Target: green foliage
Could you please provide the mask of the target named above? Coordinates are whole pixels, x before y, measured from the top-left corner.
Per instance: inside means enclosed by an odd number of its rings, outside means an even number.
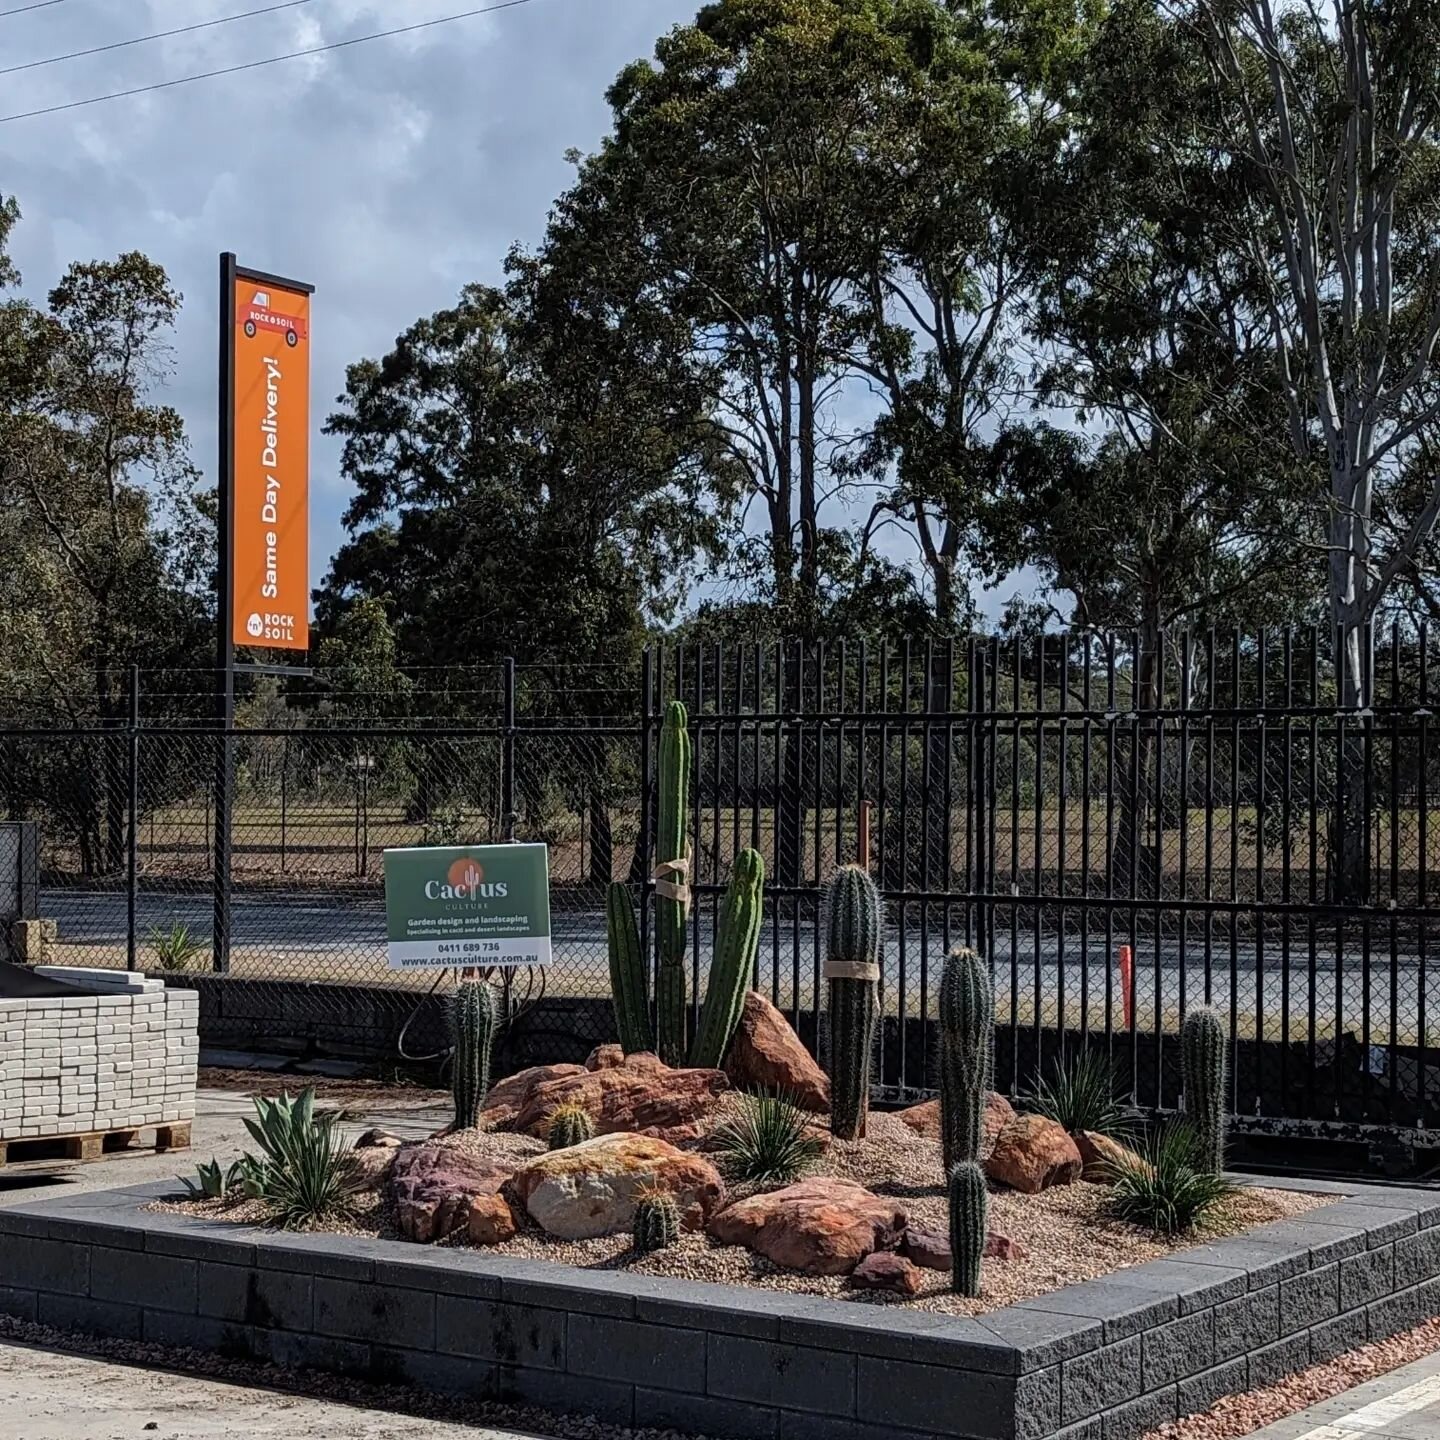
[[[952,1256],[952,1287],[957,1294],[972,1298],[979,1297],[982,1265],[988,1232],[988,1191],[984,1168],[975,1160],[962,1160],[951,1168],[948,1181],[949,1231]]]
[[[1188,1123],[1176,1121],[1159,1132],[1136,1158],[1117,1163],[1107,1204],[1115,1218],[1146,1227],[1165,1237],[1191,1232],[1225,1200],[1234,1193],[1234,1186],[1221,1175],[1205,1170],[1205,1143]]]
[[[185,1177],[179,1177],[186,1188],[187,1194],[191,1199],[213,1199],[224,1198],[240,1182],[239,1161],[224,1170],[213,1156],[211,1161],[198,1164],[196,1180]]]
[[[681,1065],[686,1049],[686,973],[688,900],[656,893],[654,906],[658,962],[657,979],[657,1036],[660,1058],[668,1065]],[[657,866],[689,860],[688,815],[690,772],[692,760],[685,705],[673,700],[667,708],[660,736],[656,852]],[[688,871],[668,871],[657,879],[657,885],[675,886],[687,895],[691,877]]]
[[[1181,1028],[1181,1059],[1184,1108],[1197,1142],[1197,1162],[1208,1174],[1219,1175],[1224,1169],[1226,1137],[1226,1067],[1227,1033],[1223,1019],[1212,1007],[1192,1008],[1184,1017]]]
[[[572,1147],[592,1138],[595,1133],[594,1120],[586,1107],[578,1103],[568,1103],[557,1106],[550,1114],[547,1126],[548,1148],[553,1151]]]
[[[673,1245],[679,1237],[681,1226],[681,1217],[678,1203],[672,1193],[662,1187],[651,1186],[636,1193],[632,1233],[633,1246],[638,1253],[645,1254]]]
[[[183,923],[174,921],[168,931],[154,926],[148,932],[148,940],[158,967],[166,972],[182,972],[190,970],[205,950],[203,942]]]
[[[752,981],[763,909],[764,862],[758,850],[744,848],[734,861],[719,916],[704,1005],[690,1055],[691,1066],[716,1069],[722,1064],[743,1009],[744,999]]]
[[[715,1129],[712,1143],[726,1171],[735,1181],[768,1184],[788,1184],[807,1171],[823,1151],[821,1142],[811,1131],[811,1118],[785,1093],[739,1096],[740,1112]]]
[[[961,1161],[979,1159],[984,1113],[990,1088],[994,1038],[992,982],[986,965],[974,951],[961,946],[947,955],[941,975],[939,1007],[942,1143],[947,1174]]]
[[[620,881],[608,886],[606,904],[607,944],[612,1001],[621,1047],[627,1054],[654,1050],[648,989],[648,975],[629,887]]]
[[[456,1129],[473,1129],[477,1124],[481,1106],[490,1086],[490,1068],[497,1021],[494,992],[487,982],[469,979],[458,984],[451,1003],[451,1023],[454,1046],[452,1065],[452,1084]]]
[[[339,1134],[339,1112],[315,1110],[315,1090],[310,1086],[295,1100],[287,1094],[277,1099],[254,1098],[256,1117],[245,1119],[245,1127],[262,1151],[241,1174],[247,1193],[251,1185],[285,1228],[295,1228],[347,1214],[353,1204],[356,1186],[351,1147]]]
[[[1096,1051],[1084,1051],[1070,1056],[1054,1067],[1050,1077],[1038,1080],[1032,1091],[1021,1098],[1023,1108],[1051,1119],[1073,1134],[1083,1130],[1122,1139],[1132,1132],[1136,1123],[1135,1111],[1118,1095],[1116,1069],[1107,1058]]]
[[[853,1139],[865,1131],[876,1020],[877,981],[869,979],[833,976],[829,982],[829,1073],[832,1100],[831,1127],[837,1138]],[[854,865],[838,868],[827,887],[825,906],[827,937],[826,961],[878,967],[883,906],[878,888],[866,870]]]

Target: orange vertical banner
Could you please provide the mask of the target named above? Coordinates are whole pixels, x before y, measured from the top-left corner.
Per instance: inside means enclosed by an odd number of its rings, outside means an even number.
[[[233,349],[233,643],[239,646],[307,651],[308,647],[309,560],[310,288],[242,270],[235,281]]]
[[[1121,978],[1124,1024],[1127,1032],[1134,1032],[1135,984],[1133,954],[1132,947],[1127,945],[1119,947],[1118,958]]]

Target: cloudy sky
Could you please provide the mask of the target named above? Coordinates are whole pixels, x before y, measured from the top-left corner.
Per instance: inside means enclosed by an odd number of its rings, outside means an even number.
[[[315,283],[313,409],[321,417],[342,388],[346,363],[382,352],[413,319],[451,302],[464,282],[498,279],[508,246],[539,239],[550,201],[568,181],[567,148],[592,149],[607,128],[604,89],[625,62],[652,51],[655,36],[695,14],[697,0],[528,0],[516,7],[338,51],[34,118],[0,119],[0,192],[17,196],[24,215],[12,247],[28,293],[39,299],[68,262],[138,249],[163,264],[186,298],[170,398],[186,418],[197,462],[214,473],[216,255],[233,248],[242,263]],[[30,62],[276,4],[270,0],[0,0],[0,24],[0,117],[161,82],[453,14],[478,0],[307,0],[228,25],[17,72]],[[317,435],[312,452],[312,573],[318,583],[341,536],[339,517],[346,498],[333,443]]]

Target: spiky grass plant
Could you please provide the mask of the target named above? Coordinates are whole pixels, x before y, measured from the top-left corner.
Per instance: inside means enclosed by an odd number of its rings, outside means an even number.
[[[1151,1229],[1159,1235],[1170,1237],[1189,1233],[1215,1212],[1218,1206],[1235,1192],[1235,1187],[1222,1176],[1205,1171],[1203,1145],[1192,1126],[1183,1121],[1171,1123],[1156,1134],[1137,1158],[1116,1163],[1107,1207],[1115,1218]]]
[[[1125,1140],[1134,1132],[1137,1116],[1118,1092],[1115,1069],[1109,1060],[1098,1052],[1088,1051],[1060,1063],[1048,1078],[1041,1078],[1021,1100],[1022,1108],[1053,1120],[1071,1134],[1086,1131]]]
[[[764,1184],[789,1184],[805,1173],[822,1153],[822,1142],[810,1130],[810,1118],[788,1093],[782,1092],[741,1096],[739,1112],[716,1129],[712,1140],[724,1168],[734,1181]]]
[[[252,1175],[260,1196],[284,1228],[296,1228],[350,1213],[356,1192],[356,1178],[350,1145],[339,1132],[339,1112],[315,1110],[315,1091],[312,1086],[293,1099],[287,1094],[277,1099],[255,1098],[256,1118],[245,1120],[246,1128],[263,1152]]]
[[[167,931],[159,927],[151,927],[148,932],[148,942],[155,956],[155,963],[161,970],[172,973],[184,972],[191,969],[204,950],[203,942],[184,924],[176,920]]]

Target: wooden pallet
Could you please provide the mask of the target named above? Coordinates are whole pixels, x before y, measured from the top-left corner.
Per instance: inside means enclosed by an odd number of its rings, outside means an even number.
[[[60,1136],[29,1137],[0,1142],[0,1175],[23,1170],[53,1169],[62,1166],[93,1161],[128,1151],[154,1150],[158,1154],[191,1146],[191,1122],[177,1122],[153,1127],[155,1138],[153,1145],[139,1145],[137,1141],[141,1131],[134,1128]]]

